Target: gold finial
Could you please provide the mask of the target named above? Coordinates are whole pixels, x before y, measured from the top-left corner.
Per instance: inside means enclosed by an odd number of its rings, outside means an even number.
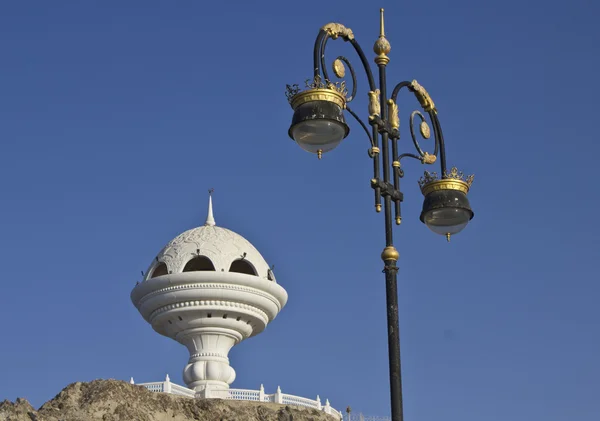
[[[396,217],[396,225],[400,225],[402,220],[401,217]]]
[[[387,246],[383,251],[381,255],[381,257],[383,261],[387,261],[391,260],[393,261],[397,261],[399,257],[399,253],[398,252],[395,248],[394,246]]]
[[[320,148],[317,152],[318,159],[320,160],[322,157],[322,152],[323,152]]]
[[[381,212],[382,208],[381,204],[377,204],[375,205],[376,209],[376,212],[379,213]]]
[[[376,64],[385,66],[389,63],[389,59],[387,55],[391,50],[390,42],[385,38],[384,25],[384,11],[383,7],[380,11],[380,35],[373,48],[377,56],[375,59]]]
[[[450,233],[446,233],[447,242],[450,242],[451,235]]]

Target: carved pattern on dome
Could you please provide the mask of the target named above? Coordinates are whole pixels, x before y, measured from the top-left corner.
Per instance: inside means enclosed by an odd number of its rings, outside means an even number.
[[[265,325],[268,324],[269,319],[266,313],[258,308],[250,305],[230,301],[210,300],[200,300],[196,301],[189,301],[176,303],[161,307],[152,312],[149,317],[148,320],[152,323],[156,317],[164,312],[180,308],[191,307],[209,307],[213,308],[216,306],[238,308],[252,312],[259,316]],[[222,309],[214,309],[218,311]]]
[[[228,271],[232,261],[239,259],[246,253],[246,258],[256,269],[260,278],[266,278],[268,267],[264,259],[252,244],[240,235],[222,227],[214,226],[201,226],[184,232],[169,242],[158,255],[156,260],[151,266],[147,273],[151,274],[154,266],[160,262],[165,262],[170,273],[180,273],[188,261],[199,255],[209,258],[212,262],[217,272],[223,272]]]
[[[226,289],[251,293],[268,299],[274,303],[279,308],[281,308],[281,303],[270,294],[264,292],[258,289],[231,284],[211,283],[197,283],[193,284],[178,285],[164,288],[154,291],[144,296],[139,300],[137,305],[141,306],[144,302],[153,297],[170,291],[192,289]]]

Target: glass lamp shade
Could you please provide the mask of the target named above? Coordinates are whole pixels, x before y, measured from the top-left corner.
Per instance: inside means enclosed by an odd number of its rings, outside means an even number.
[[[431,231],[437,234],[444,235],[453,235],[458,233],[466,227],[471,218],[471,213],[464,209],[454,208],[443,208],[439,209],[430,210],[423,215],[423,221]]]
[[[300,104],[295,107],[293,119],[288,133],[291,138],[296,141],[301,148],[311,153],[324,153],[332,150],[339,145],[344,138],[349,134],[349,128],[345,121],[342,108],[338,102],[327,100],[311,100]]]
[[[457,234],[465,228],[474,215],[466,195],[465,191],[453,189],[440,189],[426,192],[422,212],[419,219],[428,226],[434,233],[447,236]]]
[[[292,137],[298,144],[301,148],[311,153],[317,153],[320,149],[322,153],[329,152],[339,145],[344,138],[346,133],[345,126],[336,121],[323,119],[316,119],[314,120],[305,120],[293,126],[291,130]]]

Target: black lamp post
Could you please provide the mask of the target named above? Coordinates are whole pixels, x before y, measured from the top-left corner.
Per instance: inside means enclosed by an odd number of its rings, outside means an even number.
[[[383,8],[381,9],[380,35],[374,45],[375,59],[379,72],[379,84],[375,82],[371,68],[362,49],[355,39],[352,30],[339,23],[329,23],[321,28],[315,42],[314,51],[314,78],[306,82],[306,89],[302,92],[298,85],[288,85],[286,94],[294,112],[289,134],[305,151],[317,154],[320,160],[323,153],[331,151],[339,145],[349,132],[344,116],[344,109],[362,126],[371,144],[369,155],[373,162],[374,176],[370,184],[374,190],[376,211],[380,213],[382,196],[384,204],[386,246],[381,254],[384,265],[386,284],[389,368],[392,421],[403,421],[403,412],[398,314],[397,271],[396,263],[400,255],[393,244],[392,227],[392,203],[394,207],[396,225],[401,223],[401,203],[404,197],[400,190],[400,180],[405,175],[400,163],[403,158],[413,158],[424,164],[433,165],[439,158],[440,174],[426,171],[419,183],[424,199],[420,220],[434,232],[446,236],[449,242],[451,236],[462,231],[474,216],[466,196],[473,181],[473,176],[466,177],[454,167],[447,172],[444,139],[434,103],[428,93],[416,80],[400,82],[395,87],[390,97],[387,96],[386,68],[391,47],[384,34]],[[352,80],[352,90],[349,95],[345,81],[331,82],[325,63],[325,49],[329,38],[334,39],[341,38],[353,46],[361,61],[369,82],[369,128],[348,105],[355,98],[357,86],[354,68],[346,57],[340,56],[333,62],[333,71],[338,78],[343,79],[348,66]],[[426,139],[430,138],[430,129],[425,117],[420,111],[414,111],[410,118],[410,133],[417,153],[398,153],[399,128],[400,124],[396,102],[397,95],[404,88],[414,94],[429,117],[433,128],[435,147],[433,155],[422,150],[415,136],[415,117],[419,120],[418,126],[421,136]],[[381,137],[381,151],[378,145]],[[384,170],[381,178],[380,167]],[[392,163],[390,167],[390,152]]]

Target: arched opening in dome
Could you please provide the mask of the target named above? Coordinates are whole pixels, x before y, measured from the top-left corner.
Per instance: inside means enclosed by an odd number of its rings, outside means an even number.
[[[204,256],[197,256],[190,260],[184,267],[183,272],[202,271],[215,271],[215,267],[210,259]]]
[[[257,273],[254,267],[251,263],[244,259],[234,260],[229,268],[229,272],[234,272],[257,276]]]
[[[163,262],[161,262],[155,267],[150,278],[154,278],[160,276],[168,274],[168,270],[166,264]]]

